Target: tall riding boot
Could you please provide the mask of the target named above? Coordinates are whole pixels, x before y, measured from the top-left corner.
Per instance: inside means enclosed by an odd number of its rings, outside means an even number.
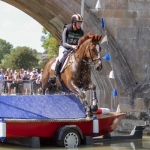
[[[61,66],[61,62],[58,60],[55,67],[54,76],[52,78],[51,77],[49,81],[51,84],[55,84],[56,82],[56,78],[60,73]]]

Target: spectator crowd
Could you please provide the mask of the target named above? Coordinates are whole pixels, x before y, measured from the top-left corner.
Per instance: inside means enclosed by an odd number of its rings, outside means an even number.
[[[33,95],[37,94],[41,94],[42,88],[41,89],[42,83],[42,77],[43,69],[41,69],[39,73],[36,68],[33,68],[30,72],[30,69],[24,70],[23,68],[18,71],[18,73],[15,69],[14,71],[9,68],[7,68],[7,69],[4,73],[2,68],[1,70],[0,68],[0,94],[9,94],[7,95],[14,94],[29,94]]]

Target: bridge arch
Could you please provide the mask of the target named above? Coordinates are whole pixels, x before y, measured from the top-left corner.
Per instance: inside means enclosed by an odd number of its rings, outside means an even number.
[[[102,72],[98,74],[94,71],[93,72],[92,76],[95,80],[95,82],[97,86],[97,90],[99,97],[100,101],[100,105],[105,104],[105,107],[110,107],[110,100],[112,96],[111,92],[112,94],[113,87],[117,85],[119,94],[120,92],[121,94],[122,90],[123,90],[128,93],[132,91],[135,86],[135,82],[131,71],[125,59],[120,50],[120,48],[113,38],[111,36],[107,30],[108,40],[109,38],[109,45],[107,49],[105,45],[105,44],[101,46],[103,47],[102,54],[103,56],[108,53],[110,53],[112,61],[111,62],[103,61],[103,67],[104,65]],[[36,20],[43,26],[58,40],[60,40],[62,27],[66,23],[70,23],[70,19],[72,15],[72,14],[81,12],[81,0],[71,0],[73,1],[67,0],[32,0],[1,0],[9,4],[14,6],[27,14]],[[93,14],[90,8],[95,7],[96,1],[97,0],[93,1],[89,0],[85,5],[84,14],[84,28],[85,32],[86,32],[90,31],[98,34],[102,34],[104,36],[106,32],[101,26],[100,21],[94,12]],[[115,82],[108,78],[109,73],[113,69],[115,73]],[[104,4],[106,2],[103,2],[103,6]],[[125,95],[124,93],[123,96]]]

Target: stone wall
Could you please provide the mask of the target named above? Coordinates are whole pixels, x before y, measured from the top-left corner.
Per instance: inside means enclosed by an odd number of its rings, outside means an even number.
[[[115,74],[115,81],[118,92],[119,93],[118,98],[121,105],[123,111],[129,111],[134,110],[135,113],[138,109],[138,114],[140,111],[145,112],[149,112],[149,87],[150,61],[149,56],[150,58],[150,40],[149,35],[150,31],[149,27],[150,21],[150,0],[104,0],[106,1],[101,0],[101,9],[98,11],[92,11],[99,19],[104,18],[107,33],[109,37],[108,44],[107,53],[110,53],[112,59],[110,63],[111,69],[113,69]],[[86,4],[91,10],[94,9],[95,5],[97,1],[93,1],[93,4],[90,0],[86,0]],[[144,103],[144,105],[136,104],[138,103]],[[106,50],[106,46],[101,46]],[[112,42],[114,42],[114,47],[113,49]]]

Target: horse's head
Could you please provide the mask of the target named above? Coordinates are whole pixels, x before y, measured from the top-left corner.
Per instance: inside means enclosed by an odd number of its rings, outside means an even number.
[[[88,33],[84,38],[84,40],[82,37],[81,41],[80,39],[78,44],[79,46],[83,43],[85,49],[84,52],[84,59],[89,63],[92,65],[94,65],[95,69],[98,71],[100,71],[102,68],[101,52],[101,48],[99,42],[101,40],[102,36],[96,34],[90,33]],[[85,41],[84,43],[82,42]]]

